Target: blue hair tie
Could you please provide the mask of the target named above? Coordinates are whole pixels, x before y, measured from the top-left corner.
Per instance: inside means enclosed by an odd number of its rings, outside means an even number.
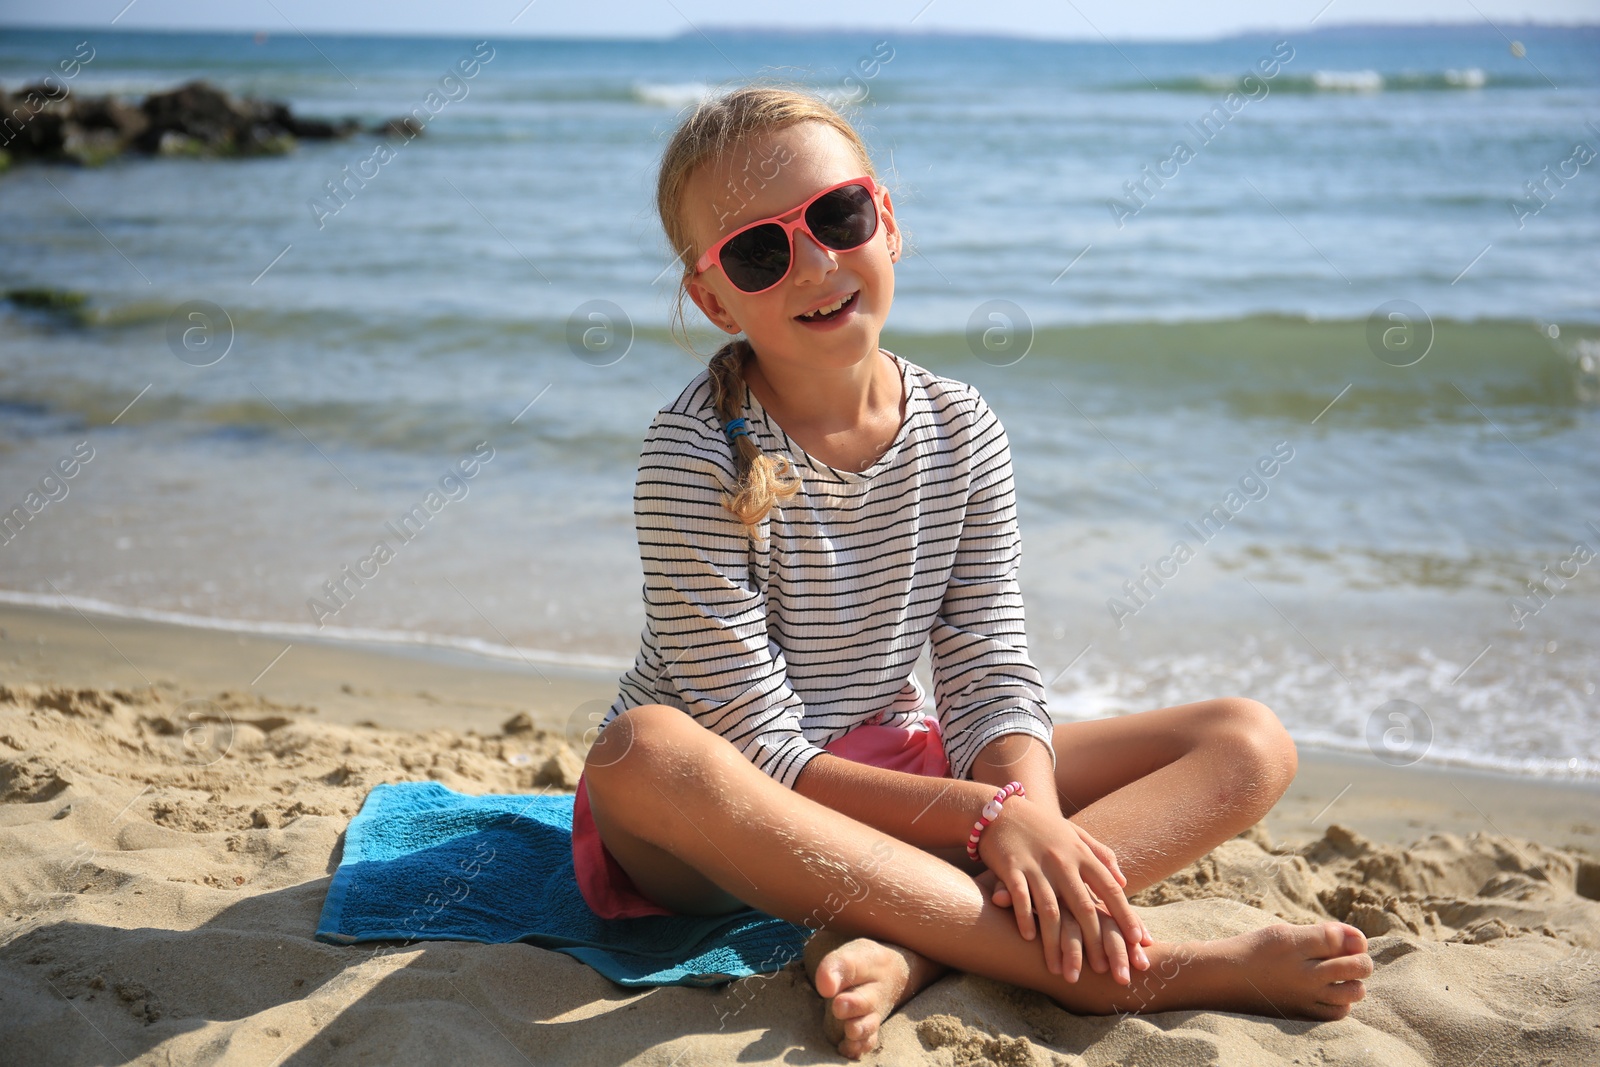
[[[730,421],[724,425],[724,432],[731,444],[738,435],[750,436],[749,432],[743,428],[745,424],[745,419],[741,417]]]

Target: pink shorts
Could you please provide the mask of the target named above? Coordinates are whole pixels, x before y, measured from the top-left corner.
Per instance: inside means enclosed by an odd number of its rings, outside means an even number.
[[[580,891],[591,909],[601,918],[614,919],[677,914],[644,896],[604,844],[592,820],[584,778],[580,775],[574,803],[572,838],[574,868]],[[864,764],[933,777],[951,776],[937,719],[926,715],[922,723],[909,726],[886,726],[870,722],[857,727],[824,746],[830,754]]]

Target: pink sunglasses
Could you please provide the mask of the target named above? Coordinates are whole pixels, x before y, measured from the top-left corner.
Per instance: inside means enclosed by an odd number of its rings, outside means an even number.
[[[780,214],[799,213],[793,221],[784,222],[779,215],[752,222],[717,241],[696,263],[695,274],[703,273],[716,264],[736,287],[747,293],[761,293],[779,284],[788,274],[793,264],[792,245],[795,230],[803,231],[824,247],[837,251],[849,251],[867,244],[876,233],[880,222],[875,197],[877,187],[870,175],[850,179],[821,190],[805,202]]]

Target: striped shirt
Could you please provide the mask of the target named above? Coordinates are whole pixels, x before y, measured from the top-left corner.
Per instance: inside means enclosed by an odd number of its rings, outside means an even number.
[[[647,702],[678,707],[731,742],[762,771],[791,789],[804,766],[834,739],[866,721],[903,726],[922,721],[925,694],[912,666],[931,639],[936,713],[954,778],[966,779],[980,750],[1002,734],[1025,733],[1040,739],[1055,758],[1042,678],[1028,655],[1018,575],[1020,548],[1009,446],[1004,429],[976,389],[888,354],[900,370],[906,414],[895,440],[871,467],[859,473],[833,468],[805,453],[766,413],[747,385],[742,416],[763,453],[789,457],[804,483],[799,494],[774,506],[754,543],[720,501],[737,472],[705,370],[655,416],[642,446],[634,502],[647,619],[635,663],[620,678],[620,694],[603,721]]]

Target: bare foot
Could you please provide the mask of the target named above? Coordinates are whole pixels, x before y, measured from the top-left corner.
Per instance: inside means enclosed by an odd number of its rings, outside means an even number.
[[[945,967],[908,949],[866,938],[849,939],[830,931],[820,931],[805,945],[805,964],[815,989],[828,1003],[824,1010],[824,1031],[845,1058],[857,1059],[879,1046],[879,1026],[896,1009],[946,971]]]
[[[1073,1012],[1137,1011],[1154,1012],[1186,1009],[1234,1011],[1265,1016],[1333,1021],[1344,1018],[1365,994],[1363,979],[1371,976],[1374,968],[1363,933],[1348,924],[1330,921],[1312,925],[1278,924],[1223,940],[1178,944],[1158,943],[1149,950],[1154,965],[1126,988],[1109,986],[1097,975],[1078,984],[1083,988],[1056,996],[1057,1002]]]
[[[1367,939],[1361,931],[1345,923],[1330,921],[1312,925],[1277,924],[1242,936],[1247,946],[1238,971],[1256,1013],[1266,1015],[1280,1014],[1324,1021],[1340,1020],[1350,1013],[1352,1005],[1365,997],[1364,979],[1371,976],[1375,968],[1367,949]]]

